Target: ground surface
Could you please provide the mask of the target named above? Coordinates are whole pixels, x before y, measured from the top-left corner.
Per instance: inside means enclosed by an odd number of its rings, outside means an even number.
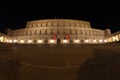
[[[8,44],[0,44],[0,80],[120,80],[120,43],[114,43],[110,44],[90,45],[74,45],[76,46],[70,45],[64,45],[60,46],[48,45],[44,46],[38,45],[28,45]]]

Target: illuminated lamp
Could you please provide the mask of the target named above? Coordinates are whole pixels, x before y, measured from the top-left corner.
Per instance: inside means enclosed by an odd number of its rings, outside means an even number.
[[[12,40],[8,40],[9,44],[10,43],[14,42]]]
[[[32,43],[32,40],[28,40],[28,43]]]
[[[119,37],[120,36],[116,35],[116,41],[119,41]]]
[[[24,43],[24,40],[20,40],[20,43]]]
[[[90,41],[87,39],[86,38],[85,43],[88,43]]]
[[[43,43],[43,40],[37,40],[37,43]]]
[[[102,43],[103,41],[104,40],[100,39],[99,42]]]
[[[51,44],[56,43],[56,40],[51,39],[50,41],[49,39],[49,43],[53,43]]]
[[[16,39],[12,41],[15,43],[18,41]]]
[[[98,42],[96,41],[98,40],[93,40],[94,43]]]
[[[63,43],[68,43],[68,40],[63,40]]]
[[[105,42],[107,42],[106,38],[104,41]]]
[[[74,40],[75,43],[79,43],[81,41],[79,40]]]

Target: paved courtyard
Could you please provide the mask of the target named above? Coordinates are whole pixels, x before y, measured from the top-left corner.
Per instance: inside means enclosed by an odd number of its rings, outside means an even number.
[[[56,46],[58,45],[44,45],[46,46],[40,45],[28,45],[8,44],[1,44],[0,47],[0,80],[120,80],[120,55],[120,43],[113,43],[111,44],[104,44],[86,45],[88,44],[80,45],[62,45]]]

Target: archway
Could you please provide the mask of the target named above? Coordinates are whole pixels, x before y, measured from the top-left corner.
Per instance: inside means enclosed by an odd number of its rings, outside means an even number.
[[[57,45],[60,45],[60,38],[57,38]]]

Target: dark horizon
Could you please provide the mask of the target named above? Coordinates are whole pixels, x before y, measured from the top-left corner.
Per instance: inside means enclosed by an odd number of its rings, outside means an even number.
[[[52,6],[48,7],[44,7],[39,5],[39,7],[36,3],[36,5],[29,6],[32,4],[27,5],[25,4],[22,6],[21,4],[17,5],[3,4],[1,5],[0,6],[1,11],[0,14],[0,32],[4,32],[4,31],[6,28],[15,29],[25,28],[27,20],[28,21],[34,20],[49,19],[73,19],[78,20],[89,21],[91,25],[92,28],[101,29],[103,30],[108,28],[109,30],[110,28],[112,33],[116,32],[120,30],[120,16],[118,12],[112,10],[112,9],[104,11],[100,9],[96,10],[96,8],[89,7],[85,8],[78,8],[82,6],[79,5],[70,7],[69,5],[67,6],[64,5],[65,8],[62,8],[62,7],[58,5],[59,6],[54,5],[57,7]],[[112,14],[111,15],[111,11],[116,12]]]

